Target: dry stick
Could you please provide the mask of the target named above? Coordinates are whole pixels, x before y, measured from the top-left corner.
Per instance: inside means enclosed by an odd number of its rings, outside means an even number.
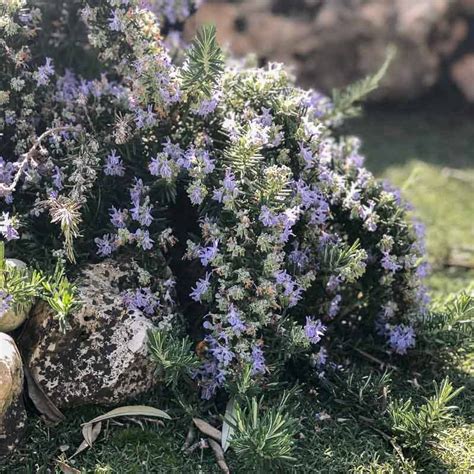
[[[28,152],[22,155],[24,157],[21,161],[18,169],[12,182],[8,186],[3,183],[0,183],[0,196],[4,196],[14,191],[18,183],[20,178],[27,166],[30,162],[34,162],[33,157],[34,153],[41,144],[42,141],[50,135],[56,133],[56,132],[66,130],[75,129],[78,127],[70,126],[61,126],[49,129],[42,133],[36,140]]]
[[[362,350],[355,347],[353,347],[354,350],[363,356],[372,361],[381,365],[381,366],[385,366],[395,371],[398,371],[399,369],[391,364],[390,363],[386,363],[372,355]]]
[[[190,447],[194,440],[196,436],[196,434],[193,423],[191,424],[183,446],[182,446],[181,450],[183,451],[187,451]]]

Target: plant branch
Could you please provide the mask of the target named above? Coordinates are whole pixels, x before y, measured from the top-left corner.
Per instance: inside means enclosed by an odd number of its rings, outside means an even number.
[[[71,126],[62,126],[58,127],[55,127],[47,130],[40,135],[33,144],[29,151],[23,154],[17,171],[12,182],[8,185],[0,182],[0,196],[5,196],[13,192],[18,184],[19,181],[26,168],[30,163],[35,164],[34,158],[34,154],[40,145],[43,140],[49,136],[59,131],[74,129],[77,127]]]

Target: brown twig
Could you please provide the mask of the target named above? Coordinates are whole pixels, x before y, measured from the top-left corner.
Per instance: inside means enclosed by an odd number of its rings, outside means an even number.
[[[70,126],[61,126],[49,129],[42,133],[36,140],[28,152],[24,153],[20,162],[18,170],[17,170],[13,180],[9,185],[3,184],[5,183],[0,183],[0,196],[4,196],[9,194],[14,191],[21,177],[27,166],[31,163],[35,164],[34,158],[34,154],[40,145],[43,140],[49,136],[59,131],[74,129],[78,127]]]
[[[355,347],[352,348],[361,355],[370,360],[373,362],[377,363],[381,366],[390,368],[391,370],[398,371],[399,369],[391,364],[385,362],[366,352],[362,350]]]

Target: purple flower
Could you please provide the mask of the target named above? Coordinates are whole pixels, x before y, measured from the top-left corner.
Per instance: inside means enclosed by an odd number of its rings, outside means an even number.
[[[251,359],[252,363],[252,375],[264,374],[266,370],[265,360],[263,351],[258,345],[254,345],[252,349]]]
[[[39,67],[36,73],[36,77],[37,85],[39,86],[48,84],[50,77],[54,74],[55,70],[50,57],[46,57],[45,59],[46,61],[44,65]]]
[[[364,156],[360,155],[358,151],[355,150],[350,153],[346,160],[349,166],[353,166],[357,168],[363,167],[362,166],[365,160]]]
[[[302,297],[303,290],[290,276],[284,269],[275,273],[276,283],[282,285],[284,289],[283,295],[288,298],[288,306],[291,307],[295,306]]]
[[[183,155],[183,151],[179,144],[172,143],[170,139],[168,137],[163,144],[163,152],[167,154],[170,158],[176,161],[178,161]]]
[[[268,227],[276,225],[278,222],[278,220],[274,213],[266,206],[262,206],[261,211],[259,217],[259,219],[263,224],[264,225]]]
[[[235,355],[229,348],[215,341],[213,345],[211,343],[209,351],[221,366],[226,367],[231,363]],[[205,339],[207,340],[214,339],[209,336]]]
[[[19,234],[17,230],[14,226],[13,219],[11,219],[8,212],[4,212],[2,216],[2,221],[0,224],[0,232],[4,237],[7,241],[16,240],[20,238]]]
[[[146,204],[138,206],[136,205],[130,209],[132,219],[140,223],[141,226],[149,227],[153,221],[153,218],[151,214],[151,210],[153,209],[153,206]],[[145,201],[148,202],[148,199]]]
[[[138,288],[134,290],[128,290],[122,293],[122,300],[124,305],[130,310],[138,310],[143,312],[148,315],[153,315],[156,309],[159,305],[159,301],[156,295],[152,293],[151,289],[147,287],[143,288]]]
[[[195,111],[196,114],[202,117],[205,117],[213,112],[216,108],[218,104],[218,98],[211,98],[209,99],[203,99],[199,104]]]
[[[383,254],[384,255],[382,259],[381,260],[381,264],[384,269],[393,273],[394,273],[402,268],[397,262],[396,257],[392,255],[390,255],[388,251],[384,251]]]
[[[118,245],[117,243],[116,236],[110,234],[106,234],[101,238],[95,238],[94,241],[98,247],[97,254],[98,256],[105,257],[109,255],[116,250]]]
[[[218,240],[215,240],[211,246],[203,248],[199,251],[198,255],[200,259],[203,266],[207,266],[216,256],[218,252],[218,248],[219,242]]]
[[[143,250],[150,250],[153,248],[154,240],[151,239],[148,230],[145,230],[138,228],[134,234],[134,236],[137,242],[137,245],[141,246]]]
[[[305,167],[308,169],[314,166],[314,156],[312,151],[310,148],[306,147],[301,143],[300,144],[300,154],[304,161],[306,165]]]
[[[125,210],[117,209],[113,206],[112,206],[109,211],[110,219],[111,222],[114,227],[124,229],[122,228],[126,228],[126,225],[125,220],[127,215],[127,211]]]
[[[200,302],[203,295],[207,292],[210,287],[210,278],[211,274],[207,272],[205,278],[199,279],[197,283],[196,282],[196,286],[190,294],[190,297],[195,301],[196,301]]]
[[[328,312],[328,317],[333,318],[338,314],[340,307],[341,297],[342,296],[338,294],[331,300]]]
[[[430,267],[429,263],[425,261],[424,261],[420,263],[416,269],[416,275],[419,277],[417,278],[423,279],[427,277],[429,273]]]
[[[223,182],[223,186],[225,190],[231,193],[235,191],[237,186],[234,174],[233,174],[232,170],[228,169],[226,169],[225,176]]]
[[[115,148],[106,158],[106,163],[104,166],[104,173],[109,176],[124,176],[125,170],[122,160],[120,156],[116,154]]]
[[[108,20],[108,25],[110,30],[120,32],[118,31],[122,31],[123,27],[123,24],[121,19],[119,15],[120,14],[120,10],[119,9],[115,9],[112,16]]]
[[[214,189],[212,199],[218,202],[223,202],[224,192],[222,188],[216,188],[218,189]]]
[[[207,400],[211,399],[214,396],[217,389],[223,385],[225,381],[225,375],[222,369],[218,365],[217,360],[206,360],[199,369],[192,373],[193,378],[198,378],[201,389],[201,398]]]
[[[289,260],[296,266],[299,271],[303,271],[307,266],[309,262],[308,252],[306,248],[304,251],[299,250],[299,248],[295,245],[295,249],[291,251],[289,255]]]
[[[271,109],[269,108],[262,107],[261,110],[261,114],[258,118],[261,125],[266,127],[270,127],[272,125],[273,119],[272,115],[271,114]]]
[[[189,196],[192,204],[197,205],[201,204],[204,198],[203,197],[202,189],[200,186],[196,185],[194,187],[193,185],[189,191]]]
[[[130,190],[130,195],[132,203],[137,207],[139,204],[141,197],[145,190],[142,179],[139,179],[135,178],[135,182],[134,184]]]
[[[406,354],[407,350],[415,346],[415,333],[412,327],[400,324],[389,331],[389,344],[392,350],[397,353],[401,355]]]
[[[53,186],[59,191],[63,189],[62,178],[62,174],[60,168],[57,166],[55,166],[55,169],[52,177],[53,181]]]
[[[342,278],[341,276],[331,275],[326,286],[327,290],[331,292],[334,292],[335,290],[339,288],[339,287],[342,282]]]
[[[0,319],[11,307],[11,305],[13,301],[13,297],[9,294],[3,290],[0,290]]]
[[[227,320],[232,329],[236,335],[240,335],[244,330],[245,332],[246,327],[241,318],[239,313],[233,304],[231,304],[227,315]]]
[[[326,328],[319,319],[315,321],[312,317],[308,316],[306,318],[306,323],[304,327],[304,331],[307,338],[311,343],[316,344],[320,341],[326,330]]]
[[[173,175],[172,167],[171,166],[171,162],[167,159],[167,155],[163,153],[159,153],[156,157],[152,159],[149,165],[149,170],[152,175],[161,177],[165,179],[170,179]]]
[[[203,170],[205,174],[208,174],[214,171],[215,167],[214,160],[209,156],[209,152],[205,150],[201,152],[200,156],[202,161],[204,165],[204,169]]]
[[[300,213],[300,207],[295,207],[297,208],[292,208],[288,209],[283,213],[278,216],[278,220],[280,224],[283,224],[283,229],[281,233],[279,238],[280,242],[285,243],[289,240],[290,237],[294,235],[292,231],[292,228],[297,221],[299,217]]]
[[[309,91],[309,94],[304,98],[303,105],[309,107],[309,111],[314,117],[318,118],[322,117],[332,110],[334,106],[330,99],[326,96],[319,92],[315,91]]]
[[[325,365],[327,361],[327,350],[323,347],[321,347],[319,351],[315,355],[314,360],[317,367],[319,368]]]

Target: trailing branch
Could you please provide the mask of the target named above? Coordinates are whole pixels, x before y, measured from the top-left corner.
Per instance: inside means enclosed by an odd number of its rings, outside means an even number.
[[[75,129],[78,127],[70,126],[61,126],[59,127],[55,127],[47,130],[38,137],[32,146],[29,151],[23,154],[17,171],[12,182],[8,185],[0,182],[0,196],[5,196],[12,193],[15,189],[22,175],[26,169],[29,164],[37,165],[34,159],[34,155],[36,151],[40,146],[43,140],[49,136],[57,132],[67,130]]]

